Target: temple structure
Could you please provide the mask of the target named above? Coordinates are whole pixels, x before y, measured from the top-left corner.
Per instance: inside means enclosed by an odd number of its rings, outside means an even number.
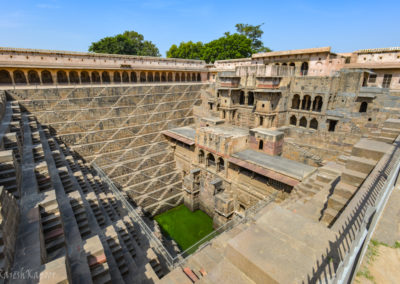
[[[363,222],[371,226],[381,207],[380,202],[389,195],[400,164],[400,48],[365,49],[349,53],[333,53],[329,47],[252,54],[251,58],[217,61],[213,64],[192,60],[26,49],[0,48],[0,169],[1,243],[0,266],[6,282],[13,282],[13,272],[29,269],[36,277],[26,279],[32,283],[121,283],[125,282],[142,283],[301,283],[332,282],[342,276],[343,266],[364,231]],[[165,237],[151,217],[183,203],[191,210],[201,209],[211,217],[218,236],[206,238],[189,257],[173,240]]]

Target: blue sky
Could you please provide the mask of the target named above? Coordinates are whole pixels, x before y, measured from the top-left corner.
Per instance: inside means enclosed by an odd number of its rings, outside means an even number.
[[[349,52],[363,48],[370,48],[400,46],[400,1],[341,0],[335,1],[252,1],[164,0],[143,0],[139,1],[125,0],[94,1],[76,0],[63,1],[53,0],[33,1],[23,0],[1,1],[0,20],[0,46],[81,51],[87,51],[89,45],[103,37],[117,34],[127,30],[134,30],[143,34],[145,38],[156,44],[163,56],[172,44],[190,40],[207,42],[222,36],[225,31],[234,32],[235,23],[263,24],[264,33],[263,38],[264,44],[274,50],[282,50],[314,47],[331,46],[334,52]]]

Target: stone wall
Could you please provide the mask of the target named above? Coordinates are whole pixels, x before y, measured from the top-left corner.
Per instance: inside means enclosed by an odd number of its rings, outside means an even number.
[[[151,214],[155,214],[178,204],[182,201],[182,182],[181,171],[176,169],[172,151],[161,131],[194,123],[193,112],[193,106],[200,104],[200,92],[207,84],[161,84],[159,85],[141,85],[129,87],[110,87],[30,90],[18,90],[9,94],[13,99],[18,100],[21,106],[34,115],[43,124],[49,127],[56,136],[63,141],[76,153],[83,157],[87,162],[94,162],[102,168],[118,187],[128,194],[137,205],[141,206]]]

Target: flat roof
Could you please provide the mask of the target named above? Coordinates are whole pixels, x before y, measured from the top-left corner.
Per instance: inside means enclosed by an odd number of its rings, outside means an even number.
[[[189,145],[193,145],[195,144],[194,139],[195,141],[195,133],[196,133],[195,129],[194,129],[190,127],[179,127],[181,128],[176,128],[168,130],[162,132],[163,134],[168,136],[172,138],[180,141],[184,143]]]
[[[346,68],[368,69],[399,69],[400,67],[400,63],[395,62],[379,63],[365,63],[359,62],[361,63],[353,63],[347,64],[343,67]]]
[[[301,49],[282,51],[271,52],[257,53],[252,55],[252,58],[260,58],[267,57],[282,56],[293,55],[302,54],[321,53],[326,53],[324,52],[330,53],[331,51],[331,47],[321,47],[319,48],[315,48]]]
[[[264,153],[249,149],[239,152],[233,154],[232,157],[236,158],[243,161],[260,166],[267,169],[278,173],[299,181],[306,177],[313,172],[316,168],[305,164],[284,158],[280,156],[272,156]]]
[[[273,129],[268,129],[260,127],[256,127],[258,128],[254,128],[250,129],[250,131],[254,131],[260,133],[268,135],[276,136],[278,135],[285,134],[281,131],[280,131]]]
[[[249,130],[244,128],[242,128],[235,126],[208,126],[204,127],[199,128],[206,132],[215,134],[220,136],[229,137],[236,137],[245,136],[249,135]]]
[[[392,52],[396,52],[400,51],[400,47],[387,47],[389,48],[384,48],[366,49],[361,49],[354,52],[355,53],[359,54],[376,53]]]
[[[126,55],[124,54],[114,54],[100,53],[88,52],[66,51],[55,50],[39,49],[22,48],[4,47],[0,47],[0,51],[4,52],[27,53],[50,54],[62,55],[83,56],[91,56],[96,57],[94,56],[107,57],[133,59],[140,59],[144,60],[149,59],[160,61],[170,61],[168,62],[175,61],[180,62],[195,63],[205,65],[205,60],[188,59],[172,58],[167,58],[151,56]]]

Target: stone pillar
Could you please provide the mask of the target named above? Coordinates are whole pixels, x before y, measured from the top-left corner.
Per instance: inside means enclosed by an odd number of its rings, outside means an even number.
[[[215,213],[213,219],[213,224],[214,228],[217,228],[229,221],[234,212],[234,201],[230,194],[224,192],[216,195],[215,196],[214,209]]]
[[[29,85],[30,85],[28,74],[29,73],[25,70],[21,71],[24,73],[26,80],[26,84]]]
[[[200,182],[200,169],[194,169],[190,171],[189,175],[185,176],[184,179],[183,183],[184,195],[184,204],[192,211],[199,209],[199,204]]]

